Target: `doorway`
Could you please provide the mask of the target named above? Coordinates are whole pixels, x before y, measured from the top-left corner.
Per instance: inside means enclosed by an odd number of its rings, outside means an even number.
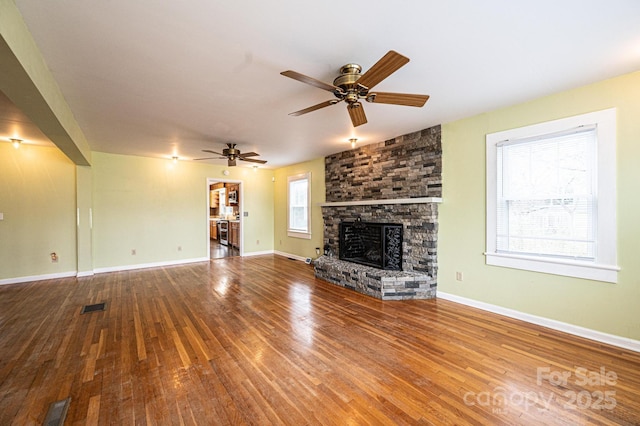
[[[242,255],[242,213],[243,194],[241,181],[207,178],[208,231],[207,235],[210,259],[217,259]]]

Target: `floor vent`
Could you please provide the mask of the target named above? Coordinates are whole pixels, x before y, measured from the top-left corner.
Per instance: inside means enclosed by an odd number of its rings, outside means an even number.
[[[50,404],[43,426],[62,426],[64,423],[68,408],[69,408],[70,398],[66,398],[66,399],[54,402]]]
[[[82,310],[81,313],[82,314],[99,311],[104,311],[105,309],[106,302],[101,302],[103,303],[99,303],[90,305],[85,305]]]

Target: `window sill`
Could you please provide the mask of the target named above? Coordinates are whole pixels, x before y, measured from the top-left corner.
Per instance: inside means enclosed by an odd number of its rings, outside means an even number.
[[[617,276],[620,268],[617,266],[559,259],[541,258],[533,256],[490,253],[484,253],[487,265],[505,267],[564,276],[614,283],[617,283]]]
[[[302,232],[298,232],[289,230],[286,234],[290,237],[304,239],[311,239],[311,233]]]

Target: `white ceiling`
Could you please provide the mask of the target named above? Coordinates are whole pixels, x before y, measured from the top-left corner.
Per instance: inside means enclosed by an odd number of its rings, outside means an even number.
[[[348,138],[357,137],[361,143],[371,143],[640,69],[640,0],[538,0],[534,1],[492,0],[436,0],[368,1],[328,0],[311,3],[297,0],[264,1],[146,0],[16,0],[17,6],[94,151],[156,157],[178,156],[188,159],[206,156],[201,149],[221,150],[227,142],[237,143],[240,151],[258,151],[269,167],[283,166],[349,149]],[[279,75],[281,71],[291,69],[331,84],[341,66],[354,61],[366,70],[391,49],[411,58],[409,63],[375,87],[379,91],[428,94],[432,97],[423,108],[364,103],[369,123],[353,129],[344,102],[295,118],[288,113],[331,99],[333,94]],[[224,160],[210,160],[215,164],[225,164]]]

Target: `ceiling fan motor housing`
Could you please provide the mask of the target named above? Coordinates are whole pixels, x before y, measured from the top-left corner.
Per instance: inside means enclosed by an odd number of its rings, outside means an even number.
[[[357,102],[360,97],[365,97],[369,89],[367,89],[357,85],[357,81],[361,76],[361,65],[351,63],[345,65],[340,68],[341,75],[336,78],[333,82],[333,85],[341,89],[340,91],[337,90],[333,92],[338,99],[343,100],[350,104]]]
[[[230,147],[228,148],[223,149],[223,155],[227,157],[232,160],[236,158],[236,157],[240,155],[240,151],[236,149],[235,148],[235,144],[231,145],[227,145]]]

